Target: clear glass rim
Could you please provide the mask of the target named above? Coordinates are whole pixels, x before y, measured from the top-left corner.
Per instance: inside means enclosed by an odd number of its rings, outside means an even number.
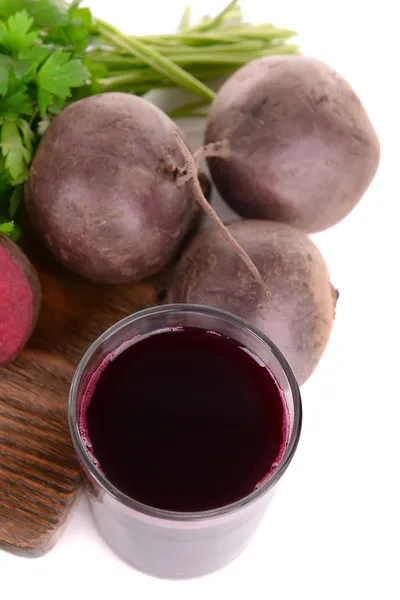
[[[296,379],[290,366],[281,352],[269,338],[255,327],[243,319],[226,311],[206,306],[193,304],[171,304],[153,307],[139,311],[121,320],[104,332],[88,349],[78,365],[73,378],[70,390],[68,409],[68,416],[70,432],[75,450],[83,466],[101,489],[116,500],[126,506],[143,514],[157,518],[172,521],[196,521],[210,519],[228,514],[251,504],[264,495],[276,484],[286,470],[292,459],[298,444],[302,423],[302,407],[300,391]],[[293,429],[285,453],[280,463],[272,475],[254,491],[250,494],[233,503],[210,510],[194,512],[181,512],[160,509],[146,505],[126,495],[111,483],[103,474],[98,471],[88,455],[81,438],[77,418],[77,403],[79,383],[94,353],[108,338],[135,321],[146,319],[151,315],[178,313],[189,313],[216,317],[248,331],[254,335],[266,345],[278,361],[287,378],[293,398]]]

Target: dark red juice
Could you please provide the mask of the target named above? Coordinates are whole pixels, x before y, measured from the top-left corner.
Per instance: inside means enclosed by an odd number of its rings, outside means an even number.
[[[93,459],[112,484],[132,498],[152,507],[168,510],[190,512],[208,510],[232,503],[250,494],[278,465],[286,448],[288,435],[288,415],[283,395],[270,371],[259,360],[233,340],[215,333],[195,328],[179,328],[155,333],[139,339],[124,350],[105,361],[88,388],[81,416],[81,434]]]

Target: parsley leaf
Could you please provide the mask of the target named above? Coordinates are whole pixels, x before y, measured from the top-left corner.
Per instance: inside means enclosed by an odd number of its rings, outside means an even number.
[[[4,234],[11,238],[14,241],[18,241],[22,234],[22,232],[20,228],[16,223],[12,221],[8,221],[1,219],[0,220],[0,234]]]
[[[15,242],[17,242],[20,238],[22,235],[22,231],[18,224],[14,222],[12,222],[13,224],[13,230],[7,235]]]
[[[33,114],[33,107],[32,102],[28,93],[26,85],[18,82],[17,84],[13,84],[6,97],[1,99],[0,100],[0,124],[7,119],[15,119],[22,115],[26,115],[29,116]]]
[[[14,224],[12,221],[6,222],[2,222],[0,218],[0,233],[3,234],[7,235],[11,237],[10,234],[12,234],[12,233],[14,229]]]
[[[86,65],[84,59],[87,49],[98,42],[98,30],[89,8],[80,8],[78,0],[68,3],[63,0],[0,0],[0,217],[1,233],[5,233],[15,240],[22,234],[18,224],[21,217],[24,181],[28,179],[30,163],[38,141],[52,120],[76,94],[86,95],[95,92],[89,84],[101,73],[108,72],[95,63]]]
[[[0,53],[0,96],[5,96],[8,90],[8,86],[9,74],[11,65],[11,61],[10,57]]]
[[[18,55],[18,59],[13,62],[13,70],[16,77],[21,80],[27,83],[35,79],[37,69],[40,65],[51,52],[52,51],[51,47],[42,44],[38,44],[31,47],[27,47],[21,50]]]
[[[0,0],[0,17],[4,18],[9,16],[9,15],[19,11],[23,9],[25,4],[26,4],[25,0]]]
[[[45,115],[48,110],[48,109],[52,102],[52,96],[49,92],[42,88],[38,88],[37,91],[37,103],[39,107],[40,113],[41,116],[45,116]]]
[[[1,224],[0,232],[5,234],[15,241],[16,241],[22,236],[22,231],[15,221],[16,219],[20,217],[23,205],[23,197],[24,185],[21,184],[12,188],[9,182],[9,178],[5,169],[5,161],[4,157],[0,155],[0,226]]]
[[[26,147],[21,133],[15,120],[7,120],[2,124],[1,135],[1,143],[2,153],[5,159],[5,167],[10,176],[11,184],[16,185],[28,179],[28,167],[32,153]]]
[[[33,17],[35,25],[40,28],[55,27],[63,26],[69,21],[65,10],[58,1],[50,0],[0,0],[0,17],[6,18],[11,14],[24,9]]]
[[[0,44],[2,44],[3,39],[5,39],[6,38],[8,34],[6,25],[2,22],[4,21],[0,21]]]
[[[60,98],[65,99],[71,95],[71,88],[82,86],[88,80],[90,76],[89,72],[79,59],[70,59],[71,54],[60,49],[50,55],[40,68],[37,75],[37,84],[38,90],[37,97],[40,113],[44,114],[52,102],[52,95],[56,96]]]
[[[34,139],[34,134],[31,128],[26,120],[21,118],[22,119],[18,119],[17,123],[23,138],[24,142],[25,145],[29,152],[32,152]]]
[[[14,219],[20,206],[22,205],[23,199],[23,187],[25,187],[21,184],[16,186],[13,191],[11,197],[9,201],[9,214],[12,219]]]
[[[33,18],[29,16],[25,9],[10,16],[7,20],[6,25],[3,22],[0,31],[0,44],[7,50],[11,52],[18,52],[24,48],[32,45],[38,39],[39,32],[30,30],[33,24]]]
[[[51,115],[56,115],[60,113],[63,108],[64,108],[65,104],[64,100],[58,97],[54,97],[52,98],[52,102],[49,106],[48,109],[48,113]]]
[[[5,170],[5,162],[4,157],[0,155],[0,221],[4,216],[3,221],[9,219],[9,200],[12,192],[12,188],[7,174]]]

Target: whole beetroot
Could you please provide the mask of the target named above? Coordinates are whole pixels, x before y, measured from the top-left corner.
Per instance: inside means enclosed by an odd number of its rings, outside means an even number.
[[[176,181],[185,163],[174,134],[182,135],[176,125],[160,110],[142,98],[122,93],[108,93],[83,99],[69,106],[56,117],[44,135],[33,160],[28,185],[26,206],[32,226],[46,243],[54,255],[64,266],[88,279],[106,283],[121,283],[145,278],[163,268],[177,252],[192,222],[194,203],[188,184]]]
[[[205,229],[196,236],[184,253],[174,273],[168,297],[169,302],[178,302],[208,305],[232,312],[251,322],[266,334],[281,350],[291,365],[300,384],[304,383],[313,372],[327,345],[334,317],[337,293],[330,282],[327,267],[320,253],[306,234],[285,224],[255,220],[244,220],[231,223],[227,228],[253,261],[271,293],[271,298],[269,302],[264,290],[258,283],[243,261],[226,242],[221,231],[216,228]]]
[[[268,56],[253,61],[240,69],[223,85],[210,109],[205,138],[206,143],[226,141],[230,148],[230,156],[221,158],[208,158],[213,180],[222,196],[238,214],[247,218],[258,218],[284,222],[309,232],[323,230],[340,221],[354,208],[370,184],[378,167],[380,151],[377,135],[359,99],[349,84],[329,66],[315,59],[304,56]]]
[[[0,361],[0,367],[5,366],[17,356],[28,340],[36,324],[40,309],[41,293],[40,284],[36,272],[25,255],[16,244],[7,237],[0,234]]]

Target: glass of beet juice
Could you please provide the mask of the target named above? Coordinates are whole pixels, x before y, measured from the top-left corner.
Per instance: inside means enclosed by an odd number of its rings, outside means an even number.
[[[226,565],[243,551],[262,518],[278,481],[290,463],[298,442],[301,426],[301,399],[295,378],[286,360],[270,340],[250,324],[230,313],[197,305],[168,305],[138,312],[113,326],[92,345],[80,363],[72,383],[69,407],[69,420],[73,442],[85,474],[90,503],[96,524],[105,540],[125,560],[146,573],[165,578],[189,578],[209,573]]]

